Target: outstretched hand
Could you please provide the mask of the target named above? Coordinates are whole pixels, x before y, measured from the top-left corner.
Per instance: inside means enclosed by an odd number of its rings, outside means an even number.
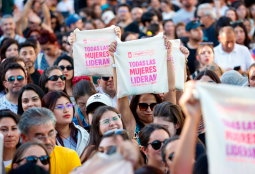
[[[167,57],[170,57],[171,56],[172,48],[172,42],[171,44],[170,40],[168,40],[168,38],[164,35],[163,37],[165,42],[165,44],[167,51]]]
[[[188,49],[184,46],[182,46],[184,45],[180,46],[180,50],[185,56],[186,64],[188,61],[188,59],[187,59],[190,53]]]
[[[109,46],[109,50],[108,50],[110,55],[111,55],[113,59],[113,63],[115,63],[114,54],[114,53],[116,50],[117,45],[117,41],[113,41]]]
[[[115,33],[119,38],[120,40],[121,38],[121,32],[120,27],[116,26],[114,29]]]

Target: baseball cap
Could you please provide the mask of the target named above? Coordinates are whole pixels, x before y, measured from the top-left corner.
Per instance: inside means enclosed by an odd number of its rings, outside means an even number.
[[[105,25],[108,25],[112,19],[116,18],[115,17],[114,13],[111,11],[105,11],[102,15],[102,20],[104,21]]]
[[[89,97],[88,101],[87,99],[86,108],[86,112],[87,114],[92,111],[99,106],[105,105],[107,106],[111,106],[112,108],[112,103],[110,99],[105,95],[103,94],[98,93],[96,94],[95,94]]]
[[[232,70],[225,72],[221,77],[221,79],[220,79],[223,85],[224,84],[234,85],[241,86],[247,86],[248,84],[248,79],[247,77],[243,77],[240,73],[234,70]]]
[[[69,16],[68,17],[66,21],[66,24],[69,28],[70,26],[70,25],[75,23],[76,22],[80,19],[82,18],[77,14],[73,14]]]
[[[190,31],[191,29],[195,29],[200,26],[204,26],[198,21],[189,21],[191,22],[187,23],[186,28],[185,27],[186,31]]]

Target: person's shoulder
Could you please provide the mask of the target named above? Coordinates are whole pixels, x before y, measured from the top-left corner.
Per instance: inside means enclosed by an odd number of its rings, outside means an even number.
[[[55,153],[62,155],[66,155],[75,154],[77,153],[73,150],[65,147],[59,146],[55,146],[54,150],[54,154]]]
[[[243,50],[248,51],[250,50],[246,47],[247,46],[241,45],[236,43],[235,46],[240,50],[245,51]]]

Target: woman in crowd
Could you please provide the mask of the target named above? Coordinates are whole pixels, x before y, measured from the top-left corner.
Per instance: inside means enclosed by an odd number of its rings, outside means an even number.
[[[253,63],[249,68],[247,72],[248,72],[247,75],[248,73],[248,78],[249,86],[251,87],[255,87],[255,63]]]
[[[161,148],[165,140],[169,138],[171,136],[170,135],[167,129],[164,127],[160,125],[156,124],[151,124],[147,125],[140,131],[139,136],[141,145],[141,149],[144,154],[146,157],[146,164],[151,166],[156,167],[162,170],[163,171],[167,170],[166,169],[162,161],[161,153]]]
[[[23,144],[16,150],[12,163],[12,169],[15,169],[24,164],[28,162],[36,163],[39,166],[43,168],[48,171],[50,171],[50,156],[47,151],[46,147],[42,144],[38,142],[28,142],[24,144]]]
[[[248,14],[247,12],[248,12],[246,7],[244,3],[242,2],[238,2],[240,3],[236,3],[235,7],[237,15],[238,15],[238,20],[242,20],[246,18]]]
[[[233,28],[236,35],[236,43],[242,45],[246,46],[249,50],[250,48],[250,40],[246,29],[243,23],[242,22],[238,23],[237,22],[233,24],[232,23],[232,28]]]
[[[8,109],[3,109],[5,110],[0,110],[0,131],[4,137],[3,148],[3,159],[4,165],[5,167],[11,163],[13,159],[16,148],[18,148],[20,144],[19,141],[19,133],[17,125],[19,121],[19,120],[16,114],[15,114]]]
[[[68,36],[69,36],[71,32],[67,32],[63,35],[62,39],[62,43],[61,47],[63,47],[61,49],[69,53],[71,52],[72,48],[68,42]]]
[[[18,101],[18,112],[16,112],[20,115],[24,114],[22,113],[24,112],[30,108],[35,107],[41,107],[42,105],[42,101],[41,103],[43,96],[44,98],[44,93],[41,88],[36,85],[32,84],[28,84],[22,88],[19,94]]]
[[[189,40],[189,38],[185,28],[186,24],[182,22],[181,22],[175,25],[175,33],[176,39],[181,39],[181,42],[184,44],[188,42]]]
[[[19,45],[17,41],[13,39],[9,39],[5,40],[3,44],[2,43],[0,52],[1,60],[5,59],[6,58],[18,56],[18,47]]]
[[[198,80],[204,82],[218,83],[216,84],[220,83],[221,83],[221,82],[217,74],[210,70],[207,70],[207,69],[203,71],[198,74],[194,80]]]
[[[76,151],[79,156],[81,156],[81,155],[88,143],[89,137],[89,136],[88,132],[78,125],[75,125],[72,121],[74,114],[74,108],[72,103],[68,96],[63,92],[61,91],[53,91],[48,93],[43,97],[42,102],[42,107],[44,107],[50,109],[54,114],[57,120],[56,125],[57,137],[56,135],[57,145],[72,149]]]
[[[121,36],[121,41],[123,42],[128,41],[137,40],[138,38],[136,34],[132,32],[124,32]]]
[[[172,11],[172,3],[171,5],[170,1],[164,0],[162,2],[161,0],[160,7],[161,11],[162,9],[162,13],[163,21],[171,19],[174,17],[175,13],[176,12]]]
[[[30,29],[27,33],[26,38],[30,38],[31,37],[38,40],[41,35],[41,31],[37,29]]]
[[[101,18],[102,11],[101,6],[100,4],[94,3],[92,6],[92,11],[93,11],[92,15],[93,19],[97,18]]]
[[[73,122],[78,125],[83,126],[81,127],[87,128],[89,125],[89,121],[88,116],[86,113],[86,109],[87,101],[89,98],[91,96],[95,94],[96,94],[96,90],[94,86],[90,81],[86,80],[80,80],[73,88],[73,96],[78,107],[78,112],[75,113],[75,117],[73,118]]]
[[[238,16],[235,9],[231,8],[230,7],[227,11],[226,9],[225,16],[230,18],[232,21],[237,21],[238,17]]]
[[[101,29],[105,28],[105,24],[101,18],[96,18],[94,21],[96,25],[97,29]]]
[[[89,143],[83,154],[81,158],[81,162],[83,163],[91,157],[98,150],[101,139],[104,134],[105,133],[110,130],[117,129],[126,129],[125,124],[124,126],[124,121],[121,116],[119,112],[119,111],[112,107],[108,106],[102,106],[97,109],[96,110],[93,116],[91,127],[89,142]]]
[[[177,37],[175,34],[175,26],[172,20],[166,20],[168,21],[164,21],[163,26],[165,33],[164,33],[166,37],[170,40],[176,39]]]
[[[41,88],[44,92],[46,94],[47,92],[54,91],[64,91],[65,89],[65,83],[66,77],[62,71],[62,69],[57,66],[53,66],[44,70],[40,78],[40,79],[39,83]]]
[[[93,30],[97,29],[97,27],[95,23],[93,22],[95,21],[90,20],[88,21],[86,21],[84,27],[85,30]]]
[[[54,65],[58,66],[63,72],[66,77],[65,84],[65,90],[68,96],[71,97],[73,96],[73,87],[72,80],[74,75],[73,60],[70,56],[64,55],[57,58],[57,59],[54,63]]]

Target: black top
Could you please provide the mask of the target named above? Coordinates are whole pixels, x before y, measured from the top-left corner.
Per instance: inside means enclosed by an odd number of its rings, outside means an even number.
[[[203,41],[206,42],[212,42],[214,43],[214,47],[218,45],[219,43],[218,38],[216,36],[216,22],[215,22],[207,29],[203,29]]]
[[[191,74],[193,74],[199,66],[199,62],[197,61],[196,56],[197,49],[190,49],[187,44],[187,43],[183,45],[189,50],[190,54],[188,58],[188,61],[187,66],[189,67],[190,73]]]
[[[35,69],[35,72],[31,74],[30,75],[34,84],[38,86],[39,86],[39,80],[41,75],[37,69]]]
[[[203,154],[206,153],[206,149],[204,144],[198,139],[197,138],[196,150],[195,159],[196,161],[198,157]]]

